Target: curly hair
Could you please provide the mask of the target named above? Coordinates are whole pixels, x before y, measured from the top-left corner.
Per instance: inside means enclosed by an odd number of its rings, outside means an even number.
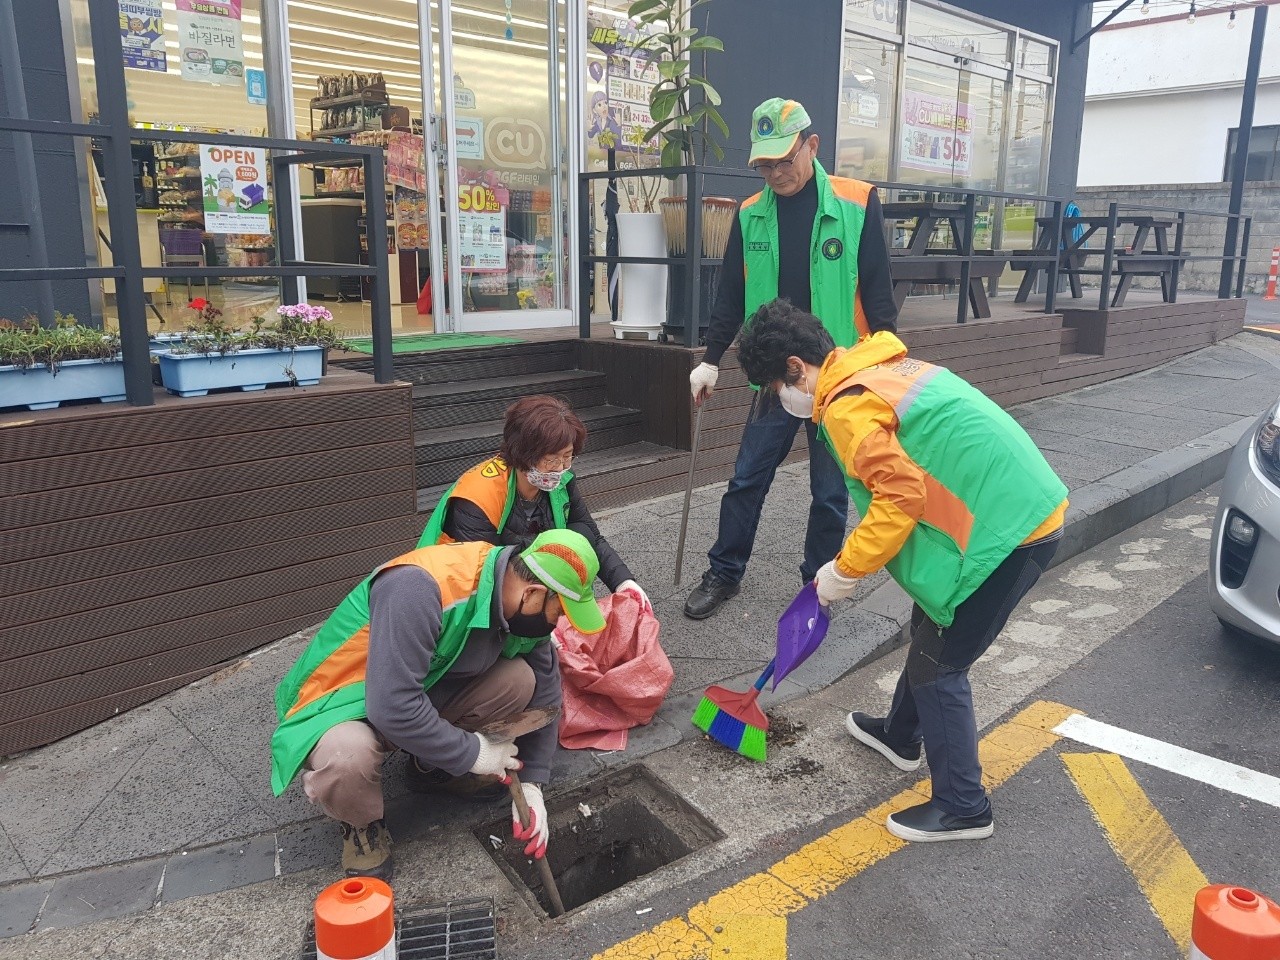
[[[509,467],[518,470],[530,470],[546,457],[572,445],[575,456],[580,453],[586,441],[587,431],[582,422],[565,401],[545,394],[521,398],[506,409],[500,455]]]
[[[820,365],[834,348],[834,342],[817,317],[792,305],[788,300],[779,298],[762,305],[751,318],[739,338],[738,360],[749,381],[759,387],[780,380],[791,384],[799,378],[788,373],[787,358],[793,356],[813,365]]]

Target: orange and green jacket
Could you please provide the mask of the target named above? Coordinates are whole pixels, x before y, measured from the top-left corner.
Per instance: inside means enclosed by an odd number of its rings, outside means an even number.
[[[1025,431],[989,398],[947,369],[907,357],[906,346],[893,334],[882,330],[848,350],[835,349],[822,366],[816,390],[814,420],[833,455],[845,470],[848,489],[862,517],[835,563],[844,576],[862,577],[884,567],[938,626],[950,626],[957,606],[973,593],[1016,547],[1050,535],[1062,528],[1067,490]]]
[[[453,667],[471,632],[491,627],[496,564],[505,549],[484,542],[418,548],[379,567],[354,589],[330,615],[308,647],[275,690],[278,725],[272,738],[272,787],[277,796],[285,790],[323,734],[338,723],[366,718],[365,683],[370,635],[370,584],[379,573],[395,566],[412,565],[421,568],[439,587],[442,611],[441,627],[428,675],[422,681],[426,691]],[[528,653],[539,641],[510,636],[501,654],[507,658]]]
[[[814,222],[810,251],[811,312],[819,318],[838,346],[849,347],[870,333],[858,289],[858,255],[871,185],[858,180],[829,176],[815,159],[814,174],[818,192],[818,211]],[[779,267],[779,248],[776,193],[768,188],[742,202],[739,213],[742,236],[745,280],[744,304],[747,323],[760,306],[778,297]]]
[[[418,544],[419,548],[427,546],[454,542],[444,531],[449,502],[455,498],[470,501],[482,510],[500,536],[510,515],[516,496],[516,476],[501,457],[494,457],[468,470],[443,495],[429,519]],[[569,497],[568,486],[573,477],[572,471],[566,471],[559,487],[548,494],[554,523],[557,529],[567,529]]]

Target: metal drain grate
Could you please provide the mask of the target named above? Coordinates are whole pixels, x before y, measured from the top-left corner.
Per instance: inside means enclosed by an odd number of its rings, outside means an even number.
[[[405,907],[397,910],[398,960],[496,960],[496,938],[493,899],[478,898]],[[313,923],[308,929],[308,939],[299,960],[317,960]]]

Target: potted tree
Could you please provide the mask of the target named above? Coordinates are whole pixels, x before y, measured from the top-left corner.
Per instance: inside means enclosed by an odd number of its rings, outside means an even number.
[[[323,375],[326,350],[343,345],[340,331],[333,325],[331,312],[322,307],[305,304],[280,306],[273,324],[260,316],[252,318],[248,331],[228,326],[220,310],[201,297],[188,304],[197,314],[198,322],[192,324],[181,341],[156,354],[165,388],[183,397],[204,396],[212,389],[234,388],[249,391],[275,384],[306,386],[317,384]]]
[[[626,199],[627,210],[619,209],[616,214],[619,256],[659,258],[667,254],[662,214],[657,209],[657,202],[662,190],[662,179],[658,176],[639,175],[622,179],[622,193]],[[659,264],[624,264],[621,269],[621,305],[617,320],[611,323],[617,338],[623,339],[634,334],[650,340],[658,338],[662,329],[667,297],[667,266]],[[622,169],[644,170],[644,146],[650,139],[643,130],[636,130],[630,138],[619,138],[615,132],[606,130],[600,133],[599,141],[608,149],[621,153],[625,164]]]
[[[54,327],[41,327],[33,317],[19,323],[0,320],[0,409],[17,407],[35,410],[54,408],[67,401],[96,398],[108,403],[125,399],[124,372],[120,354],[120,339],[116,333],[80,324],[73,316],[57,314]]]
[[[706,60],[708,52],[723,52],[723,41],[705,33],[691,22],[692,11],[709,0],[634,0],[627,15],[652,31],[638,45],[656,58],[661,81],[650,90],[649,107],[654,124],[645,134],[646,139],[658,136],[662,140],[661,161],[663,167],[703,165],[709,153],[718,162],[724,159],[724,151],[717,137],[729,138],[729,129],[719,110],[722,98],[706,77]],[[703,197],[702,202],[701,256],[719,258],[723,255],[738,203],[730,197]],[[676,192],[660,201],[668,253],[672,256],[685,256],[688,208],[687,190]],[[666,333],[682,331],[684,324],[671,322],[687,301],[687,270],[681,265],[673,266]],[[714,271],[703,272],[703,320],[709,315],[709,300],[715,285]],[[700,74],[693,71],[695,56],[701,61]]]

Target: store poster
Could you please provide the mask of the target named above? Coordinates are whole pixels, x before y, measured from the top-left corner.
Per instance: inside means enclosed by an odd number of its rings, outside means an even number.
[[[647,141],[641,139],[654,124],[649,109],[649,99],[653,89],[661,79],[652,54],[635,48],[645,35],[632,21],[620,16],[604,16],[591,11],[588,22],[588,75],[595,88],[588,101],[587,134],[589,152],[602,156],[611,146],[637,159],[641,157],[656,159],[662,152],[657,138]]]
[[[205,216],[205,231],[212,233],[270,234],[269,197],[265,166],[265,151],[257,148],[200,145],[200,167]]]
[[[963,175],[969,173],[972,156],[973,129],[970,106],[949,98],[907,92],[903,98],[901,167],[924,171],[942,171]]]
[[[457,158],[463,160],[484,160],[484,122],[481,118],[457,116],[455,120],[455,141]]]
[[[240,85],[244,83],[244,60],[241,15],[242,0],[176,0],[182,78],[187,80],[222,85]]]
[[[160,0],[119,0],[119,17],[124,65],[128,68],[162,72],[167,72],[167,60],[164,41],[163,9]]]
[[[506,213],[510,195],[505,189],[485,183],[468,183],[459,185],[459,229],[460,237],[459,252],[462,270],[466,273],[507,273]]]
[[[394,189],[394,215],[397,248],[402,251],[418,249],[423,250],[429,249],[429,210],[425,193],[397,185]]]
[[[390,184],[405,187],[423,194],[426,190],[426,179],[424,161],[425,144],[423,136],[404,132],[394,132],[389,137],[386,155],[386,169],[387,179]]]
[[[246,90],[247,99],[250,104],[261,105],[267,105],[267,91],[265,70],[253,68],[246,68],[245,72]]]

